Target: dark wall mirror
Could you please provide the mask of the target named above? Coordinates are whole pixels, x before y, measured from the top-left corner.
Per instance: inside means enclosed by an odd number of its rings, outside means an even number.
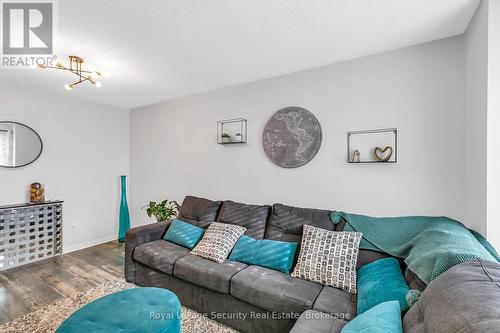
[[[31,128],[25,125],[16,122],[0,121],[0,167],[13,168],[26,166],[34,162],[41,155],[43,148],[43,144],[39,135]]]

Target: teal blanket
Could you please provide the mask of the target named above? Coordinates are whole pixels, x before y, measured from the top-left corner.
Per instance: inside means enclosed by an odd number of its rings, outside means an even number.
[[[396,257],[403,258],[408,267],[423,281],[427,284],[438,276],[457,264],[476,259],[482,259],[486,261],[499,261],[498,255],[492,246],[478,233],[474,234],[458,221],[445,217],[422,217],[418,216],[378,218],[341,212],[332,212],[331,217],[332,222],[339,223],[341,216],[346,220],[345,231],[358,231],[364,235],[359,248],[384,252]]]

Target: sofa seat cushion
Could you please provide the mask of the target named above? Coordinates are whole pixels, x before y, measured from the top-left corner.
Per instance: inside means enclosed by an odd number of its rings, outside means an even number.
[[[341,329],[348,323],[332,315],[325,313],[312,310],[308,310],[303,312],[290,332],[291,333],[339,333],[343,330]]]
[[[175,264],[174,275],[179,278],[205,288],[225,294],[229,294],[231,278],[237,273],[247,267],[247,265],[242,263],[231,261],[227,261],[220,264],[210,260],[194,255],[188,255],[178,260]]]
[[[356,316],[356,304],[357,296],[343,290],[328,286],[324,286],[314,304],[312,309],[315,310],[330,314],[346,321],[350,321],[352,319]]]
[[[174,270],[174,265],[177,260],[187,255],[190,250],[186,248],[162,239],[138,245],[134,250],[133,258],[143,264],[165,273],[172,275]]]
[[[231,281],[231,295],[250,304],[261,308],[270,311],[290,313],[301,313],[306,310],[311,309],[323,286],[312,282],[297,278],[293,278],[283,273],[270,269],[252,265],[246,268],[234,276]]]

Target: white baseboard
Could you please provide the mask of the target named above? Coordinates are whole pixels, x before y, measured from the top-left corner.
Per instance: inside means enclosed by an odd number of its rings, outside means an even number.
[[[65,254],[79,250],[93,246],[112,241],[117,240],[117,235],[112,235],[114,236],[109,236],[105,237],[95,240],[67,247],[63,247],[63,254]]]

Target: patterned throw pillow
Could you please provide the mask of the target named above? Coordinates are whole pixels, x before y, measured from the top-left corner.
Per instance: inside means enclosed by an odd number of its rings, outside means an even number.
[[[291,276],[330,286],[341,289],[351,293],[356,294],[356,263],[362,234],[358,232],[337,232],[319,228],[304,224],[301,246],[298,261]]]
[[[226,259],[236,243],[246,230],[246,228],[236,225],[214,222],[210,224],[203,237],[196,246],[190,253],[216,262],[221,264]]]

